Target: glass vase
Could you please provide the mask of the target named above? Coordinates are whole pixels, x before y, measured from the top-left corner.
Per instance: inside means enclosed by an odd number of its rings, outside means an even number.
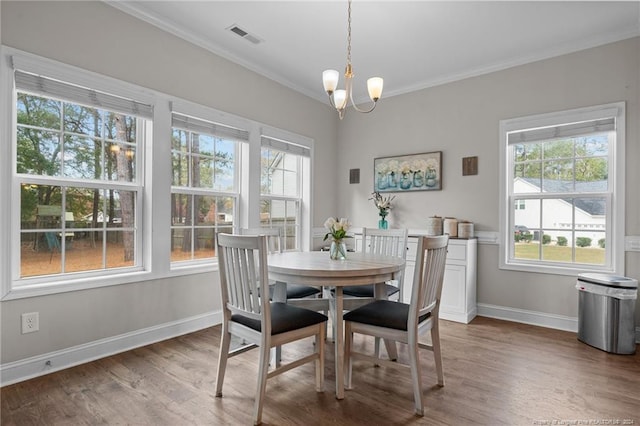
[[[379,214],[380,218],[380,219],[378,222],[378,229],[388,229],[388,223],[386,219],[386,215]]]
[[[331,242],[330,251],[330,259],[335,260],[342,260],[346,259],[346,255],[347,251],[346,244],[341,240],[335,240]]]

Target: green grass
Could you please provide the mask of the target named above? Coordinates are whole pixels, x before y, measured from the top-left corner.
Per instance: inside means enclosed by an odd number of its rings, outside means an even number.
[[[591,247],[587,248],[575,247],[576,259],[576,263],[591,264],[596,264],[601,265],[605,263],[605,249]],[[564,247],[553,245],[542,245],[542,260],[561,262],[572,262],[572,247]],[[539,244],[535,243],[515,243],[515,258],[520,259],[532,259],[536,260],[540,259],[539,254]]]

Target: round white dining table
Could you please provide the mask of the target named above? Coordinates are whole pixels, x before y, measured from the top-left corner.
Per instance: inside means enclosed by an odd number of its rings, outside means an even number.
[[[336,385],[336,399],[344,399],[344,361],[343,294],[342,287],[346,286],[375,284],[374,290],[375,298],[380,299],[386,299],[385,282],[394,279],[404,270],[405,262],[402,258],[358,252],[348,252],[345,260],[331,260],[328,252],[312,251],[314,252],[289,252],[277,253],[268,255],[269,278],[277,283],[272,300],[286,302],[286,284],[295,284],[315,286],[326,288],[335,288],[333,301],[335,305],[331,311],[333,316],[335,335]],[[313,309],[319,309],[319,299],[295,299],[287,302]],[[391,358],[397,357],[395,345],[387,343],[387,349]]]

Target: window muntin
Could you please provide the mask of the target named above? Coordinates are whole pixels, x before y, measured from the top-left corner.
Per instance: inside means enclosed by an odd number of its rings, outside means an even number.
[[[63,99],[49,97],[40,93],[32,93],[19,87],[16,94],[16,183],[20,189],[20,242],[18,279],[36,278],[51,275],[63,277],[70,273],[87,273],[120,268],[138,268],[142,266],[139,241],[136,206],[140,203],[142,187],[135,177],[140,166],[135,152],[143,142],[144,119],[131,115],[82,105]],[[75,87],[58,81],[60,91]]]
[[[172,128],[172,183],[171,206],[171,262],[180,262],[202,260],[212,260],[215,256],[215,233],[220,232],[233,232],[239,196],[238,171],[239,142],[227,136],[221,130],[222,135],[215,134],[215,129],[227,129],[205,121],[180,115],[174,115],[174,124]]]
[[[504,268],[543,271],[547,269],[559,273],[573,273],[577,270],[615,271],[620,262],[620,255],[616,253],[623,227],[623,218],[613,200],[618,198],[623,185],[615,178],[621,174],[619,139],[623,140],[624,104],[611,105],[502,121],[501,126],[505,143],[506,176],[506,215],[501,264]]]

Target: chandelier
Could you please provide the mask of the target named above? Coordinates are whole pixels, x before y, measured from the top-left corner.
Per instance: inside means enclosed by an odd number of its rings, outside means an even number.
[[[360,109],[353,100],[352,95],[352,80],[354,76],[351,61],[351,0],[348,0],[348,32],[347,63],[345,71],[345,89],[340,89],[336,90],[339,78],[339,72],[336,70],[325,70],[323,73],[323,82],[324,88],[329,98],[330,103],[338,112],[340,120],[344,118],[347,105],[351,103],[356,111],[363,113],[368,113],[373,111],[381,95],[383,87],[383,79],[380,77],[374,77],[367,80],[368,91],[372,104],[369,109]]]

